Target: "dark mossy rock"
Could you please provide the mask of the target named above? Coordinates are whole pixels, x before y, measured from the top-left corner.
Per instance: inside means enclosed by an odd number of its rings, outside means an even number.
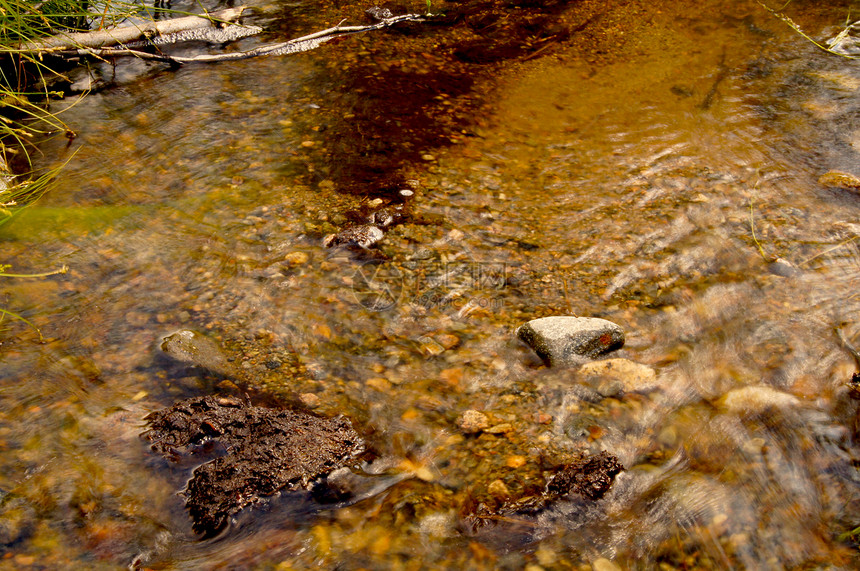
[[[144,435],[152,443],[152,449],[170,459],[178,460],[184,453],[213,441],[219,442],[228,453],[196,468],[183,493],[193,524],[194,531],[208,537],[216,534],[226,526],[229,517],[277,492],[309,487],[314,481],[341,467],[354,464],[365,449],[364,441],[345,417],[323,418],[298,410],[267,408],[207,396],[183,400],[168,408],[151,413],[147,418],[150,428]]]
[[[473,498],[463,506],[464,520],[472,532],[476,532],[493,522],[505,521],[512,516],[526,520],[551,507],[554,502],[578,497],[585,501],[598,501],[609,491],[616,477],[625,468],[616,456],[606,451],[591,455],[585,454],[569,462],[554,467],[544,472],[545,484],[542,489],[535,489],[528,485],[522,486],[523,490],[530,490],[520,495],[513,495],[496,502]]]

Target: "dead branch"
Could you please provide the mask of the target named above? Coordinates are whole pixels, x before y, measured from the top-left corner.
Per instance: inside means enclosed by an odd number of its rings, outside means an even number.
[[[137,50],[125,48],[81,48],[73,50],[65,50],[59,55],[67,55],[107,57],[130,56],[146,59],[172,63],[178,65],[201,62],[206,63],[245,59],[267,55],[279,55],[310,50],[327,41],[341,36],[385,28],[394,24],[406,21],[425,21],[421,15],[413,14],[407,14],[381,20],[373,24],[362,26],[343,26],[339,25],[302,37],[279,43],[261,46],[248,51],[240,52],[213,54],[204,54],[188,57],[149,53]]]
[[[43,40],[25,43],[20,46],[19,51],[33,53],[66,52],[72,50],[98,49],[107,46],[127,43],[142,39],[147,39],[202,28],[216,28],[220,23],[238,19],[246,7],[242,6],[237,8],[227,9],[200,16],[190,16],[155,22],[148,22],[98,31],[77,33],[61,33]]]

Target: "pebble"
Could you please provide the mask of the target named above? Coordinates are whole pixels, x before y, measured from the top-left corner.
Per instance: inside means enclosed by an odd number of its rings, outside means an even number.
[[[587,377],[592,376],[603,377],[607,380],[620,382],[625,392],[648,391],[657,388],[657,376],[655,370],[645,365],[621,358],[614,358],[587,363],[580,367],[579,373]],[[599,388],[599,392],[603,393]]]
[[[432,338],[427,336],[417,339],[421,345],[421,349],[424,354],[428,356],[436,356],[442,354],[446,349],[444,346]]]
[[[797,397],[764,385],[749,386],[729,391],[720,400],[720,404],[731,413],[738,414],[760,414],[771,408],[789,408],[799,405],[800,401]]]
[[[384,235],[383,231],[377,227],[372,225],[360,225],[345,229],[336,234],[331,234],[326,236],[323,241],[323,245],[328,248],[345,245],[356,245],[363,248],[368,248],[381,240]]]
[[[490,423],[488,418],[483,412],[471,409],[463,412],[458,419],[458,426],[464,433],[471,434],[478,433],[488,428]]]
[[[159,346],[163,352],[178,361],[192,364],[209,370],[219,374],[229,375],[233,374],[233,369],[219,345],[203,334],[192,330],[184,329],[163,337]]]
[[[495,425],[485,430],[487,433],[496,434],[502,434],[514,431],[513,425],[509,423],[500,423],[502,424]]]
[[[365,385],[369,387],[380,391],[385,392],[391,389],[391,382],[384,378],[378,377],[373,377],[375,378],[370,378],[365,381]]]
[[[284,259],[290,266],[301,266],[307,264],[309,260],[309,256],[307,253],[299,251],[295,251],[287,254]]]
[[[618,325],[603,319],[567,316],[554,316],[532,320],[520,327],[516,332],[518,337],[527,344],[546,362],[551,366],[579,364],[621,348],[624,344],[624,332]]]
[[[460,344],[460,339],[456,335],[450,334],[437,334],[434,339],[446,349],[452,349],[456,347]]]
[[[781,258],[777,258],[767,266],[769,272],[780,277],[793,277],[802,274],[802,271],[786,260]]]
[[[520,455],[512,455],[507,458],[505,464],[507,467],[514,468],[519,468],[525,465],[527,461],[527,457]]]
[[[320,402],[320,398],[316,394],[312,393],[302,393],[299,397],[300,401],[308,408],[315,408],[319,406]]]
[[[836,171],[830,171],[820,176],[818,181],[822,186],[834,187],[849,190],[860,190],[860,178],[852,174]]]
[[[620,567],[616,564],[608,559],[604,558],[598,558],[592,562],[592,567],[594,571],[622,571]]]
[[[436,160],[435,156],[431,154],[423,154],[421,157],[423,161],[431,162]]]
[[[510,492],[508,488],[504,482],[500,479],[496,479],[491,482],[488,486],[487,490],[489,494],[495,498],[500,500],[504,500],[510,498]]]

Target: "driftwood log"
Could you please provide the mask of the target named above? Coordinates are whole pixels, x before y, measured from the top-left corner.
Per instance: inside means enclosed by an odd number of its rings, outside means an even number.
[[[46,53],[85,49],[97,49],[107,46],[125,44],[136,41],[203,28],[218,28],[221,24],[237,20],[247,7],[241,7],[222,10],[203,15],[190,16],[155,22],[148,22],[89,32],[73,33],[61,33],[45,39],[22,44],[18,51],[30,53]]]
[[[162,53],[156,54],[128,48],[83,48],[61,53],[61,55],[110,57],[125,56],[131,56],[145,59],[161,61],[179,65],[191,63],[207,63],[245,59],[267,55],[280,55],[305,51],[316,48],[321,44],[337,37],[384,28],[401,22],[412,21],[424,21],[424,17],[416,14],[408,14],[384,19],[373,24],[361,26],[345,26],[339,25],[301,37],[278,43],[264,45],[247,51],[215,54],[203,54],[188,57],[182,56],[173,56]]]
[[[246,7],[240,7],[211,13],[204,16],[192,16],[92,32],[59,34],[41,41],[27,43],[20,46],[19,51],[40,54],[50,53],[55,55],[71,57],[79,56],[112,57],[129,56],[181,65],[189,63],[202,62],[206,63],[251,58],[266,55],[279,55],[304,51],[316,48],[321,44],[337,37],[384,28],[404,21],[424,21],[424,16],[412,14],[384,18],[370,25],[348,26],[339,25],[311,34],[279,43],[263,45],[248,51],[190,56],[174,56],[163,53],[152,53],[136,49],[132,43],[141,40],[157,43],[169,43],[172,36],[177,42],[186,39],[200,39],[184,36],[194,30],[215,30],[220,24],[239,18]],[[228,24],[223,30],[235,32],[226,39],[234,39],[262,31],[259,27]],[[163,38],[166,42],[157,42],[157,38]]]

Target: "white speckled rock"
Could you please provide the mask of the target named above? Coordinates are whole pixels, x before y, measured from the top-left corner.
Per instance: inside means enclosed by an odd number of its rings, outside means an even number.
[[[362,248],[368,248],[380,240],[381,240],[384,234],[381,229],[373,225],[360,225],[345,229],[338,233],[329,235],[324,238],[323,243],[324,247],[330,248],[340,246],[356,245]]]
[[[567,316],[553,316],[530,321],[517,330],[518,337],[531,347],[541,358],[551,366],[580,364],[620,348],[624,345],[624,332],[618,325],[604,319]]]

